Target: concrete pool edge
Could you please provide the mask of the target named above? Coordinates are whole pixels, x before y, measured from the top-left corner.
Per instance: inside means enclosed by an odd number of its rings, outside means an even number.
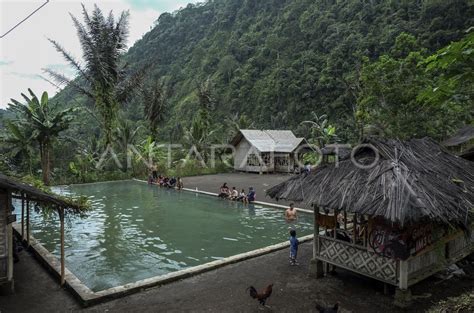
[[[286,209],[289,207],[283,205],[272,203],[260,201],[254,201],[253,204],[255,204],[273,207],[281,209]],[[195,193],[208,195],[217,197],[219,195],[216,193],[204,191],[197,189],[183,188],[184,191],[193,192]],[[306,213],[310,214],[314,214],[315,213],[311,210],[300,208],[295,208],[295,210]],[[131,180],[144,183],[149,184],[147,181],[134,178]]]
[[[201,274],[205,272],[217,269],[224,266],[236,263],[267,254],[284,249],[289,247],[289,242],[287,241],[250,251],[238,254],[218,260],[163,275],[153,277],[95,292],[93,291],[78,279],[69,269],[65,268],[65,286],[81,303],[85,307],[97,304],[115,299],[150,288],[159,286]],[[53,273],[54,277],[59,280],[60,276],[60,261],[50,252],[36,239],[30,235],[30,245],[29,249],[35,256],[49,271]],[[17,237],[21,238],[21,225],[14,222],[13,227]],[[300,243],[311,241],[314,235],[308,235],[299,238]]]
[[[36,259],[59,281],[61,276],[60,262],[59,259],[43,246],[37,239],[30,235],[30,245],[27,249],[32,252]],[[65,287],[71,291],[75,297],[82,301],[83,303],[89,299],[94,297],[94,292],[88,287],[66,267],[65,270]],[[21,226],[18,222],[13,224],[13,229],[17,238],[21,240]]]

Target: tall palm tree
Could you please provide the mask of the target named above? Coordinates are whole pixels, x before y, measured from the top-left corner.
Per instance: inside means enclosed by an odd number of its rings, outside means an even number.
[[[60,84],[68,84],[81,93],[92,99],[101,117],[102,126],[105,133],[105,142],[107,146],[113,139],[113,131],[117,116],[118,104],[126,100],[141,79],[143,72],[127,73],[126,65],[121,62],[121,55],[126,49],[126,43],[128,35],[128,27],[129,11],[123,11],[117,21],[111,11],[106,18],[100,9],[95,5],[91,15],[87,11],[82,4],[84,24],[80,22],[75,16],[71,15],[81,46],[83,54],[83,60],[82,64],[77,60],[56,41],[48,39],[56,49],[77,72],[80,77],[72,80],[61,74],[49,69],[42,69]]]
[[[149,124],[152,141],[156,141],[156,137],[159,123],[163,122],[165,117],[166,103],[166,95],[163,84],[164,83],[158,82],[154,85],[144,86],[141,91],[142,97],[144,104],[144,114]]]
[[[130,145],[134,144],[138,136],[138,134],[141,128],[140,126],[136,127],[132,122],[124,118],[120,118],[118,125],[115,129],[114,134],[115,141],[120,149],[121,152],[123,152],[125,162],[125,166],[123,167],[123,171],[127,173],[129,160],[131,161],[131,155],[132,151],[130,151]]]
[[[53,141],[58,137],[60,133],[68,128],[73,118],[72,113],[76,110],[73,108],[62,110],[58,110],[56,106],[50,103],[47,92],[43,92],[41,99],[36,96],[31,89],[28,89],[30,97],[22,93],[21,95],[26,100],[26,105],[12,98],[9,105],[9,109],[17,113],[18,123],[23,127],[31,129],[32,137],[39,145],[42,171],[43,181],[46,185],[49,185],[50,179],[50,168],[51,162],[50,158],[52,145]]]

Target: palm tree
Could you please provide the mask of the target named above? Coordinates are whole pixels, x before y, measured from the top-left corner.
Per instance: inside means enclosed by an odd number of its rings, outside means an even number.
[[[255,126],[254,122],[249,119],[247,115],[243,114],[236,113],[225,119],[225,126],[227,129],[227,137],[225,138],[225,142],[229,142],[238,132],[241,129],[251,129],[255,127]]]
[[[189,128],[185,130],[184,137],[185,142],[191,146],[194,146],[203,157],[205,162],[207,161],[209,155],[208,148],[210,146],[213,135],[217,132],[217,128],[213,125],[211,116],[209,111],[213,109],[215,105],[215,100],[212,94],[212,83],[210,79],[208,79],[197,86],[197,94],[199,101],[199,108]]]
[[[42,69],[60,84],[68,84],[81,93],[92,99],[101,117],[102,126],[105,133],[105,142],[107,146],[113,139],[113,132],[119,103],[124,102],[141,80],[142,72],[138,71],[132,74],[126,72],[126,66],[120,63],[121,55],[125,50],[128,33],[128,27],[129,11],[123,11],[116,22],[111,11],[106,18],[99,8],[95,5],[91,16],[87,11],[82,4],[84,24],[80,23],[77,18],[71,15],[75,27],[77,31],[83,54],[83,64],[79,62],[56,41],[48,39],[56,49],[77,72],[80,77],[72,80],[61,74],[49,69]]]
[[[194,146],[204,159],[204,162],[207,162],[209,155],[208,149],[212,142],[213,135],[217,132],[218,129],[211,130],[209,126],[206,121],[202,119],[200,115],[197,115],[193,120],[190,128],[185,130],[184,137],[185,142],[190,146]]]
[[[144,87],[141,91],[144,104],[144,114],[149,124],[152,141],[156,141],[156,138],[158,126],[163,121],[165,117],[166,101],[166,92],[165,94],[163,83],[158,82],[154,85]]]
[[[130,145],[134,144],[137,138],[138,133],[141,127],[137,127],[130,121],[124,118],[121,118],[118,125],[115,129],[114,135],[115,141],[119,147],[120,151],[124,151],[125,161],[125,166],[123,169],[126,173],[128,169],[128,161],[132,152],[130,149]]]
[[[58,110],[56,106],[50,104],[47,92],[43,93],[40,101],[30,88],[28,90],[31,96],[29,97],[22,93],[21,95],[25,100],[27,104],[23,104],[12,98],[8,108],[17,113],[18,122],[22,127],[31,129],[31,138],[39,144],[42,171],[43,181],[46,185],[49,185],[50,179],[50,165],[51,144],[59,135],[59,133],[67,129],[73,119],[72,113],[76,110],[73,108],[62,110]]]

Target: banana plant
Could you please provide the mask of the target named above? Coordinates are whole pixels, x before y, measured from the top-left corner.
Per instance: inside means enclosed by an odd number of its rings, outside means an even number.
[[[62,131],[66,130],[72,122],[74,117],[72,113],[77,110],[74,108],[59,110],[56,103],[53,104],[49,102],[48,92],[43,92],[40,100],[31,89],[28,89],[30,96],[26,96],[25,94],[21,94],[27,104],[21,103],[13,98],[9,104],[9,109],[17,114],[17,122],[20,126],[32,131],[32,138],[39,144],[43,181],[45,185],[49,185],[50,181],[51,155],[52,144]]]
[[[29,175],[32,175],[32,160],[34,153],[34,141],[32,137],[32,133],[31,129],[19,127],[20,126],[9,121],[5,125],[7,131],[0,136],[0,140],[6,144],[9,149],[7,154],[13,159],[20,160],[23,166],[25,162],[28,169]]]
[[[314,112],[312,112],[313,120],[307,120],[300,123],[301,125],[309,124],[310,126],[311,137],[310,140],[318,144],[321,148],[328,143],[333,142],[337,140],[336,130],[335,126],[329,125],[327,115],[325,114],[319,116]]]

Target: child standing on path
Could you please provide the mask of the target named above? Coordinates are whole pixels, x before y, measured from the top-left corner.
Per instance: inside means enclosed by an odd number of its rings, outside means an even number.
[[[290,265],[299,265],[299,264],[296,259],[297,258],[297,254],[299,242],[297,238],[296,237],[296,231],[292,229],[291,231],[290,229]]]

